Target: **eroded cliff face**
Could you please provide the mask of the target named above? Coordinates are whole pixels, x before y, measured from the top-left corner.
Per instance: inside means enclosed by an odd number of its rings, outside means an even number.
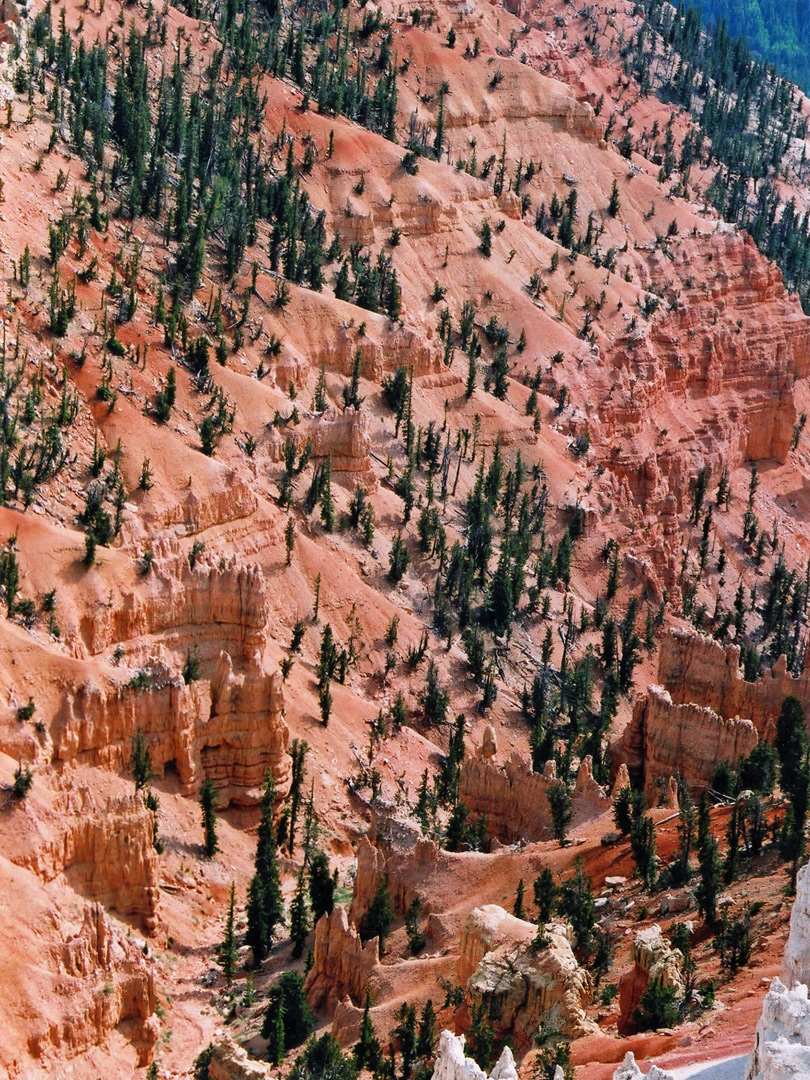
[[[654,509],[670,493],[683,511],[697,459],[715,481],[724,465],[731,471],[747,461],[767,459],[785,461],[796,417],[794,386],[796,376],[805,377],[810,369],[810,327],[796,299],[787,295],[779,271],[759,254],[751,240],[730,233],[695,238],[667,260],[659,250],[651,253],[644,269],[651,285],[665,287],[664,313],[652,320],[649,330],[627,334],[606,357],[616,380],[600,414],[604,439],[628,439],[630,445],[604,459],[607,466],[626,481],[642,508]],[[697,273],[699,267],[710,270],[708,277]]]
[[[485,815],[488,833],[505,842],[547,840],[553,835],[551,813],[547,795],[548,789],[557,782],[555,762],[549,761],[543,773],[533,773],[529,760],[514,753],[503,766],[479,755],[466,757],[460,772],[459,796],[475,815]],[[609,798],[593,778],[592,763],[589,757],[581,762],[573,794],[575,820],[580,823],[597,815],[609,806]]]
[[[0,1070],[4,1075],[36,1078],[57,1075],[86,1053],[107,1044],[111,1037],[117,1037],[121,1063],[133,1069],[149,1064],[158,1034],[155,981],[150,960],[137,940],[127,936],[96,903],[74,906],[56,881],[44,889],[30,870],[10,865],[4,858],[0,863],[2,884],[4,980],[8,996],[4,1009],[4,1032],[0,1056]]]
[[[110,926],[99,903],[85,907],[81,928],[53,952],[57,984],[54,988],[58,998],[67,997],[70,1002],[66,1014],[31,1036],[29,1046],[33,1057],[44,1060],[75,1056],[91,1046],[101,1044],[111,1031],[126,1026],[129,1041],[137,1050],[137,1066],[149,1064],[158,1033],[154,1012],[156,1001],[154,981],[136,944],[127,940]]]
[[[338,905],[331,914],[322,916],[316,927],[312,967],[306,978],[305,991],[311,1006],[316,1009],[333,1012],[338,1002],[348,997],[355,1006],[362,1006],[374,970],[379,964],[379,944],[376,936],[364,945],[344,906]]]
[[[210,679],[198,679],[188,684],[159,664],[147,666],[148,682],[144,687],[129,684],[83,685],[68,693],[53,725],[54,762],[73,762],[125,769],[129,765],[132,739],[138,730],[142,733],[158,776],[173,769],[190,793],[209,775],[217,784],[222,804],[256,805],[259,801],[265,773],[269,768],[275,779],[280,798],[287,793],[290,782],[290,761],[287,750],[289,736],[284,717],[281,672],[265,673],[257,653],[235,672],[229,652],[222,650]]]
[[[759,740],[755,727],[750,720],[725,719],[709,708],[694,704],[674,705],[669,692],[653,684],[635,704],[631,721],[623,736],[621,754],[629,769],[642,779],[648,799],[652,799],[658,779],[682,777],[689,787],[699,791],[709,789],[718,762],[726,761],[733,766],[749,754]]]
[[[653,685],[634,704],[632,719],[624,733],[618,755],[643,782],[649,795],[657,778],[680,775],[692,787],[703,790],[709,786],[718,761],[728,761],[733,765],[749,754],[760,738],[772,742],[784,697],[796,696],[807,709],[810,704],[810,676],[806,671],[796,677],[787,672],[783,656],[755,682],[745,681],[739,662],[740,648],[733,644],[724,647],[711,638],[689,629],[673,629],[662,639],[658,667],[658,685]]]

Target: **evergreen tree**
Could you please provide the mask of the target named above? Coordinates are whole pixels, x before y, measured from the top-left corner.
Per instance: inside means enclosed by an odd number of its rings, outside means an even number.
[[[224,938],[220,950],[220,961],[227,986],[230,987],[237,967],[237,951],[234,926],[235,910],[235,886],[232,882],[230,893],[230,898]]]
[[[285,1054],[284,1007],[284,999],[280,997],[274,1004],[271,1021],[267,1029],[268,1047],[268,1058],[271,1064],[278,1066],[283,1061]]]
[[[513,913],[516,918],[521,919],[525,919],[524,902],[524,897],[525,889],[524,880],[521,878],[518,883],[513,908]]]
[[[417,1040],[416,1053],[419,1058],[426,1059],[431,1058],[434,1052],[436,1043],[436,1033],[437,1019],[432,999],[429,998],[425,1004],[420,1016]]]
[[[557,899],[558,891],[552,872],[548,867],[544,867],[533,883],[534,902],[538,910],[537,919],[538,924],[542,927],[551,919]]]
[[[132,738],[131,759],[131,767],[136,791],[146,786],[152,776],[151,759],[142,731],[138,729]]]
[[[310,924],[305,883],[304,870],[300,869],[298,877],[296,891],[292,900],[290,910],[290,938],[293,944],[292,957],[298,959],[302,954],[310,928]]]
[[[355,1045],[353,1052],[355,1065],[358,1070],[365,1069],[375,1073],[381,1064],[382,1054],[380,1043],[375,1033],[373,1022],[370,1016],[371,1003],[371,990],[367,988],[364,1002],[364,1006],[358,1041]]]
[[[283,1036],[283,1052],[302,1044],[314,1026],[314,1019],[304,992],[304,977],[300,972],[288,970],[283,972],[275,984],[271,986],[261,1034],[272,1041],[278,1038],[279,1012],[281,1016],[281,1028]]]
[[[699,911],[709,925],[715,925],[717,912],[717,898],[720,892],[721,880],[721,866],[717,842],[712,836],[708,835],[700,846],[699,851],[699,868],[700,880],[695,890]]]
[[[485,258],[489,258],[491,254],[491,241],[492,243],[491,227],[489,221],[485,218],[481,223],[479,250]]]
[[[317,923],[322,915],[331,913],[334,907],[334,898],[335,882],[329,868],[328,856],[323,851],[317,851],[310,860],[309,875],[309,892],[313,922]]]
[[[248,891],[247,916],[247,941],[253,952],[254,967],[259,967],[269,951],[276,925],[283,923],[283,903],[276,847],[276,837],[273,817],[275,797],[275,785],[269,769],[266,775],[261,807],[261,815],[257,836],[257,847],[254,864],[255,872]]]
[[[382,954],[385,940],[394,918],[388,886],[387,878],[383,877],[379,882],[374,896],[366,912],[359,921],[358,928],[361,938],[364,942],[376,936],[379,940],[380,952]]]
[[[559,781],[548,787],[547,796],[551,812],[553,836],[561,846],[564,842],[573,819],[573,808],[571,796],[564,782]]]
[[[294,739],[290,746],[291,768],[291,785],[289,795],[289,811],[287,837],[287,845],[288,853],[292,858],[295,848],[295,835],[298,815],[300,807],[302,786],[306,772],[305,758],[309,748],[305,740]],[[331,627],[327,626],[324,632],[329,631],[329,637],[331,642]]]
[[[204,834],[204,851],[206,858],[211,858],[218,850],[218,844],[216,826],[216,799],[219,793],[215,787],[211,778],[206,777],[201,786],[200,793],[200,801],[202,813],[202,823]]]

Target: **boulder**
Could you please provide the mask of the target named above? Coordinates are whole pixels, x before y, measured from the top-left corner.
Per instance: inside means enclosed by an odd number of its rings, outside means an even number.
[[[516,1047],[528,1047],[541,1024],[545,1031],[575,1038],[595,1030],[595,1026],[585,1015],[584,1009],[592,1000],[593,986],[589,973],[579,966],[571,946],[571,931],[567,924],[551,923],[545,927],[546,946],[537,950],[532,945],[537,932],[535,925],[516,918],[495,904],[472,911],[462,930],[458,968],[459,979],[465,989],[469,1008],[483,1005],[498,1034],[512,1036]]]

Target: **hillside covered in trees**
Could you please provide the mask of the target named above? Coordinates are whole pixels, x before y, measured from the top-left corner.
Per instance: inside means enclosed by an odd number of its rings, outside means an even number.
[[[742,36],[754,53],[773,64],[786,77],[797,83],[806,91],[810,86],[810,6],[803,0],[788,0],[784,3],[773,0],[702,0],[696,6],[700,9],[707,25],[716,26],[722,22],[732,37]]]
[[[429,1080],[440,1026],[461,1030],[482,1069],[509,1044],[526,1076],[602,1077],[628,1047],[670,1054],[698,1039],[719,1057],[747,1043],[782,945],[807,838],[810,603],[810,201],[806,187],[809,102],[795,85],[726,30],[657,0],[577,7],[563,0],[528,6],[438,0],[426,7],[312,0],[35,0],[5,5],[0,63],[0,897],[4,972],[0,1077],[271,1076],[282,1066],[297,1080]]]

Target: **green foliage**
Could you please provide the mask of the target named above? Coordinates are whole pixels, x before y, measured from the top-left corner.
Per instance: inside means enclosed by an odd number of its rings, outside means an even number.
[[[545,1047],[538,1052],[536,1056],[535,1068],[533,1074],[533,1080],[555,1080],[558,1067],[562,1070],[564,1080],[574,1080],[574,1068],[570,1056],[570,1044],[566,1041],[558,1041],[553,1046]]]
[[[254,863],[255,871],[248,890],[247,909],[247,943],[252,949],[254,966],[259,967],[268,953],[276,926],[283,923],[283,902],[276,848],[276,837],[273,816],[275,797],[275,787],[269,769],[266,775],[261,808],[261,817],[257,832],[257,846]]]
[[[284,1049],[288,1050],[300,1045],[308,1036],[314,1025],[314,1018],[304,992],[304,977],[297,971],[284,971],[271,988],[268,997],[268,1004],[263,1021],[262,1034],[265,1038],[271,1037],[278,1023],[277,1018],[280,1010],[283,1018]]]
[[[303,953],[310,927],[310,922],[304,872],[302,868],[298,876],[296,890],[290,906],[290,938],[293,944],[292,955],[294,959],[298,959]]]
[[[317,923],[322,915],[331,913],[334,906],[335,881],[329,869],[329,861],[327,855],[321,851],[317,851],[311,858],[309,872],[309,893],[313,922]]]
[[[410,561],[410,556],[404,541],[403,541],[401,533],[397,533],[394,538],[389,554],[389,566],[388,577],[391,582],[395,584],[401,580],[408,568]]]
[[[557,902],[559,891],[554,881],[553,874],[549,867],[544,867],[540,874],[533,883],[533,890],[534,902],[537,909],[537,922],[541,927],[551,919]]]
[[[311,1038],[304,1051],[297,1059],[289,1075],[292,1080],[357,1080],[357,1068],[352,1057],[343,1057],[339,1045],[332,1035],[326,1033],[318,1039]]]
[[[650,981],[647,986],[642,996],[640,1006],[635,1010],[634,1019],[641,1030],[651,1030],[674,1027],[678,1021],[678,1012],[676,990],[671,986],[665,986],[659,981]]]
[[[420,696],[420,700],[422,707],[425,726],[432,727],[442,725],[445,721],[450,701],[449,694],[440,682],[438,669],[435,663],[432,659],[428,667],[425,686]]]
[[[20,762],[15,772],[12,787],[13,796],[18,800],[23,800],[27,795],[33,783],[33,775],[31,769]]]
[[[564,883],[560,891],[558,909],[569,920],[574,931],[576,945],[586,957],[591,953],[594,942],[594,932],[596,911],[591,879],[585,872],[582,860],[578,857],[575,862],[573,876]]]
[[[204,834],[204,841],[203,845],[205,856],[210,859],[218,850],[218,844],[216,828],[216,799],[219,793],[215,787],[213,781],[210,777],[206,777],[201,786],[200,793],[200,801],[202,813],[202,822]]]
[[[568,831],[573,820],[573,805],[570,793],[564,782],[559,781],[548,787],[547,796],[551,812],[553,836],[562,845],[566,838]]]
[[[388,886],[387,878],[381,878],[371,902],[367,910],[360,920],[358,930],[364,943],[375,936],[379,938],[380,953],[383,952],[385,939],[393,922],[394,916]]]
[[[371,991],[367,989],[365,997],[363,1014],[360,1027],[359,1038],[353,1050],[354,1064],[358,1070],[365,1068],[375,1073],[382,1061],[382,1053],[380,1043],[376,1035],[370,1014],[371,1004]]]
[[[229,906],[224,937],[220,950],[219,958],[227,986],[230,987],[237,967],[237,950],[234,925],[235,911],[235,886],[232,882],[230,893]]]
[[[131,769],[136,791],[146,786],[152,776],[151,757],[142,732],[139,728],[132,737],[131,752]]]
[[[421,911],[421,901],[415,896],[407,908],[405,919],[405,928],[409,949],[412,955],[416,955],[423,949],[426,942],[426,938],[420,929],[419,922]]]

